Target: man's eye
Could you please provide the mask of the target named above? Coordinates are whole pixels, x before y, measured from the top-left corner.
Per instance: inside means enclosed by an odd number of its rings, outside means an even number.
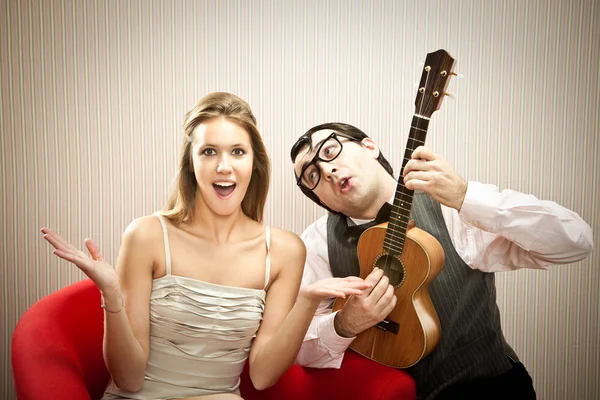
[[[317,174],[316,170],[314,170],[310,172],[308,176],[310,182],[315,182],[318,176],[318,172]]]
[[[216,154],[215,150],[210,148],[209,148],[202,150],[202,154],[206,156],[211,156]]]
[[[327,159],[333,156],[337,151],[337,146],[335,145],[329,145],[323,149],[322,150],[323,158]]]

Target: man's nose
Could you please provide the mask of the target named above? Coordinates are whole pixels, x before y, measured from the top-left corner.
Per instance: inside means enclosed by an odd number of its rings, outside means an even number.
[[[337,169],[336,166],[331,164],[331,162],[320,162],[319,165],[321,172],[323,176],[326,180],[331,180],[332,176],[336,173]]]
[[[227,174],[231,173],[232,169],[231,168],[231,164],[229,158],[227,154],[222,154],[219,159],[219,162],[217,168],[217,173],[222,174]]]

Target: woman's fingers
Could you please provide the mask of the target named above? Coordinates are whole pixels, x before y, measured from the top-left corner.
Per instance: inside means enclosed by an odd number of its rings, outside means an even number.
[[[49,242],[54,248],[60,250],[64,252],[74,252],[66,246],[54,235],[50,233],[44,235],[43,238]]]
[[[330,290],[323,293],[323,297],[335,297],[346,298],[346,294],[342,292],[333,290]]]
[[[76,254],[80,257],[84,258],[88,256],[83,252],[78,249],[55,232],[50,229],[46,228],[42,228],[42,233],[44,233],[44,238],[56,249],[62,250],[63,252],[67,252],[71,253]]]
[[[44,239],[50,243],[54,247],[53,254],[61,258],[74,264],[85,272],[90,270],[94,267],[92,260],[84,253],[77,249],[55,232],[47,228],[42,228],[42,233],[44,233]],[[91,245],[94,253],[99,255],[99,251],[96,244],[92,241]]]
[[[65,246],[69,245],[60,237],[58,233],[48,228],[42,228],[42,233],[44,233],[44,237],[49,237],[53,238],[55,242]]]
[[[343,279],[341,284],[345,286],[345,287],[359,289],[366,289],[374,286],[373,285],[373,284],[364,280],[364,279],[358,277],[352,276],[353,277],[349,277],[343,278]]]
[[[316,282],[308,288],[308,293],[312,293],[312,297],[323,298],[339,297],[344,298],[354,295],[361,295],[365,289],[373,287],[373,284],[355,276],[352,276],[344,278],[327,278]]]
[[[50,242],[55,248],[60,248],[64,250],[76,250],[71,244],[67,242],[59,235],[55,232],[47,228],[43,228],[42,231],[44,234],[44,238]]]
[[[84,272],[86,273],[93,268],[93,263],[92,265],[91,260],[89,257],[83,258],[78,255],[78,254],[70,252],[66,252],[59,249],[54,249],[53,254],[65,260],[74,264]]]
[[[85,239],[85,244],[91,256],[77,249],[55,232],[47,228],[43,228],[44,239],[48,241],[54,248],[53,253],[58,257],[75,265],[93,281],[103,292],[105,287],[113,289],[119,287],[119,282],[118,277],[114,269],[103,260],[97,243],[90,239]]]
[[[66,254],[67,253],[80,258],[87,257],[86,255],[72,246],[68,245],[68,246],[64,244],[64,242],[59,240],[56,236],[52,235],[45,235],[44,237],[55,249],[60,251]]]
[[[64,251],[59,249],[55,249],[52,253],[61,258],[67,261],[77,264],[80,260],[78,256],[73,254],[74,253],[66,252]]]
[[[346,282],[342,282],[339,284],[332,286],[326,288],[326,291],[339,294],[350,295],[360,295],[364,289],[365,289],[371,286],[364,281],[362,282],[352,282],[350,283]]]
[[[352,289],[348,288],[346,289],[342,289],[342,292],[346,294],[347,295],[358,295],[362,294],[362,290],[356,289]]]
[[[363,281],[365,280],[361,278],[356,276],[347,276],[349,277],[341,278],[343,281],[350,282],[354,282]]]
[[[361,290],[346,288],[336,288],[338,289],[331,288],[327,288],[322,291],[323,297],[338,297],[345,298],[348,296],[355,295],[359,295],[363,292]]]
[[[347,287],[355,289],[359,289],[361,290],[373,287],[374,286],[370,283],[363,281],[361,282],[353,282],[347,285]]]
[[[83,252],[74,246],[69,242],[56,233],[54,233],[58,241],[67,249],[78,254],[81,257],[87,257],[87,255]]]
[[[85,240],[85,244],[92,258],[96,261],[101,261],[102,257],[100,252],[99,247],[93,240],[89,238]]]

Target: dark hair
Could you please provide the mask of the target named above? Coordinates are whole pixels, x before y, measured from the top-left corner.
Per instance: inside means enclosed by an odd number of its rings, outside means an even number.
[[[362,131],[351,125],[343,123],[325,123],[313,127],[301,136],[298,139],[291,149],[291,160],[294,162],[300,151],[306,147],[307,147],[310,152],[312,149],[312,135],[316,132],[325,129],[330,129],[351,140],[362,144],[362,140],[369,137]],[[313,191],[309,190],[303,186],[299,186],[303,193],[317,204],[332,213],[336,213],[320,201],[318,197]],[[380,150],[377,160],[388,173],[393,176],[393,169]],[[295,172],[296,180],[298,177]]]

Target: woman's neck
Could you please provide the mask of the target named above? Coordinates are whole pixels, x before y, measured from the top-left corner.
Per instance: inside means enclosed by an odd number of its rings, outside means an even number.
[[[219,244],[240,241],[239,233],[243,232],[246,225],[249,219],[243,212],[241,206],[232,213],[228,215],[221,215],[217,214],[212,210],[202,201],[196,200],[195,205],[194,212],[189,222],[186,224],[192,233],[209,241],[219,243]]]

